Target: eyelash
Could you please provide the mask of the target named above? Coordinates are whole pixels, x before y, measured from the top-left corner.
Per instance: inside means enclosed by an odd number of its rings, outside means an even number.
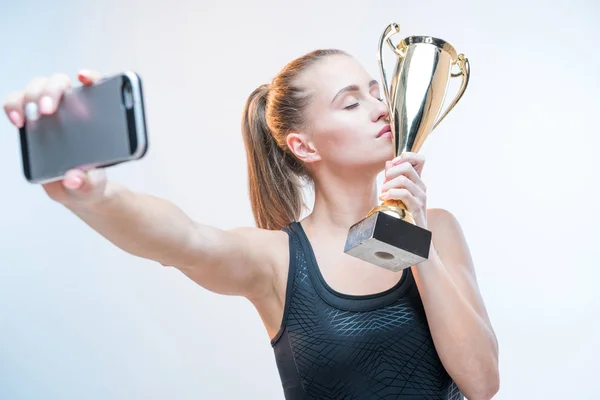
[[[350,110],[348,109],[352,109],[358,106],[359,105],[358,101],[357,103],[355,103],[349,106],[345,107],[345,109]],[[384,99],[382,98],[377,98],[378,101],[383,102]]]

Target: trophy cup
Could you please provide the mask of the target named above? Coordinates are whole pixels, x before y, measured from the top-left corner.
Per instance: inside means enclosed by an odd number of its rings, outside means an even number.
[[[418,152],[424,141],[453,108],[463,95],[468,83],[470,70],[468,61],[463,54],[458,55],[454,48],[446,41],[431,36],[412,36],[404,38],[396,47],[391,41],[391,37],[400,32],[399,26],[393,22],[385,29],[380,38],[378,49],[378,61],[386,100],[389,111],[395,158],[406,151]],[[399,271],[426,260],[429,256],[431,232],[416,225],[403,202],[395,200],[386,200],[380,205],[373,208],[364,219],[350,227],[344,250],[345,253],[392,271]],[[383,63],[383,49],[386,42],[397,56],[397,61],[389,89]],[[462,77],[462,84],[455,98],[439,118],[446,94],[450,77]],[[459,71],[452,71],[455,66]]]

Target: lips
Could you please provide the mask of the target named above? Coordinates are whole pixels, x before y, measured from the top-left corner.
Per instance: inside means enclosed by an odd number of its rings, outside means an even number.
[[[377,138],[378,138],[389,132],[390,134],[391,132],[391,126],[388,124],[389,125],[385,125],[379,132],[376,137]]]

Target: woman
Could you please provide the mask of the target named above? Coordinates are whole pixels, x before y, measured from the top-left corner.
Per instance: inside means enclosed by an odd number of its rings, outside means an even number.
[[[244,109],[242,125],[247,154],[250,195],[257,228],[220,229],[193,221],[170,202],[130,190],[107,179],[100,169],[86,173],[78,170],[69,171],[62,181],[43,185],[50,198],[64,205],[91,227],[126,252],[177,268],[204,288],[216,293],[244,296],[256,307],[271,340],[286,399],[439,399],[490,399],[498,390],[498,344],[478,288],[468,248],[459,225],[453,215],[442,209],[427,210],[425,185],[421,179],[424,157],[410,152],[394,159],[386,105],[382,102],[379,86],[353,57],[339,50],[313,51],[289,63],[270,84],[261,86],[251,94]],[[429,260],[402,271],[391,272],[347,255],[342,252],[349,228],[378,203],[378,198],[403,200],[417,225],[433,232]],[[4,105],[8,117],[18,128],[24,123],[24,104],[36,102],[42,115],[54,113],[64,90],[70,86],[69,78],[62,74],[33,80],[23,91],[9,96]],[[312,213],[301,221],[303,181],[314,184],[315,202]],[[98,76],[83,70],[78,79],[85,85],[92,85]],[[385,179],[381,195],[377,197],[376,176],[385,168]]]

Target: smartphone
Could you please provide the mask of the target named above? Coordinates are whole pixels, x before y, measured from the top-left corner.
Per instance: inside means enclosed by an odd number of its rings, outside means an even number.
[[[141,79],[139,75],[131,70],[102,79],[90,86],[79,86],[65,91],[56,111],[53,115],[42,115],[36,120],[26,120],[24,125],[20,130],[20,138],[23,174],[30,183],[45,183],[62,179],[67,171],[74,168],[86,170],[106,167],[142,158],[146,154],[148,147],[147,131]]]

